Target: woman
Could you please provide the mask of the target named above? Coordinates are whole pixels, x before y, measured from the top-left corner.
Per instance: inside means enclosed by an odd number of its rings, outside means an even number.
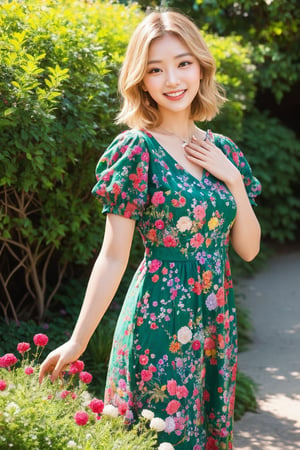
[[[160,437],[161,441],[168,441],[180,449],[231,449],[237,361],[236,314],[227,252],[229,241],[241,258],[249,262],[258,254],[260,242],[260,227],[251,205],[260,191],[260,184],[253,176],[247,160],[235,144],[229,138],[198,128],[194,122],[211,120],[218,112],[225,99],[214,79],[215,63],[196,26],[182,14],[171,12],[153,12],[147,16],[135,31],[129,44],[119,80],[123,103],[117,122],[126,124],[131,128],[116,137],[99,161],[96,172],[97,180],[93,192],[104,205],[103,212],[107,215],[104,240],[89,281],[81,312],[70,340],[51,353],[41,366],[40,381],[48,371],[55,380],[67,366],[84,352],[90,338],[113,298],[126,267],[135,227],[139,228],[145,247],[145,255],[131,283],[116,328],[107,377],[105,402],[125,407],[128,421],[136,420],[142,409],[149,409],[165,420],[166,426]]]

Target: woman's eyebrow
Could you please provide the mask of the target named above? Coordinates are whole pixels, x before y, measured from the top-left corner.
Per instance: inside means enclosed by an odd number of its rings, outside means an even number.
[[[186,53],[179,54],[174,57],[174,59],[179,59],[183,57],[190,56],[192,56],[192,54],[188,52],[184,52]],[[160,63],[164,62],[161,60],[152,60],[148,61],[147,65]]]

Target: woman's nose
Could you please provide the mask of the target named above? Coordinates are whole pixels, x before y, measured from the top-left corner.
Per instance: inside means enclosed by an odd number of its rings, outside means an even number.
[[[168,73],[167,71],[166,85],[169,86],[178,86],[180,84],[180,80],[178,79],[178,75],[173,71],[169,71]]]

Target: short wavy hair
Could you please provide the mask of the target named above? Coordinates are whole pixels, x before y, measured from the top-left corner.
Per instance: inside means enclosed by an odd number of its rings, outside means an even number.
[[[208,121],[214,118],[219,111],[219,107],[226,101],[224,92],[215,79],[216,66],[215,61],[197,27],[191,20],[181,13],[170,11],[150,12],[137,27],[130,40],[119,76],[119,91],[123,100],[121,109],[115,121],[120,124],[126,124],[131,128],[153,128],[159,126],[161,122],[159,111],[156,103],[142,87],[147,68],[149,48],[154,39],[160,38],[167,34],[171,34],[177,37],[189,50],[199,62],[202,76],[198,93],[191,104],[191,119],[197,121]]]

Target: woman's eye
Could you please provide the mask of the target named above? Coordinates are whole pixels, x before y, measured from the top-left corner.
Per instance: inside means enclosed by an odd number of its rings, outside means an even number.
[[[183,61],[178,65],[181,67],[185,67],[190,65],[193,63],[190,61]]]
[[[158,68],[153,68],[148,71],[149,74],[154,73],[158,73],[162,70]]]

